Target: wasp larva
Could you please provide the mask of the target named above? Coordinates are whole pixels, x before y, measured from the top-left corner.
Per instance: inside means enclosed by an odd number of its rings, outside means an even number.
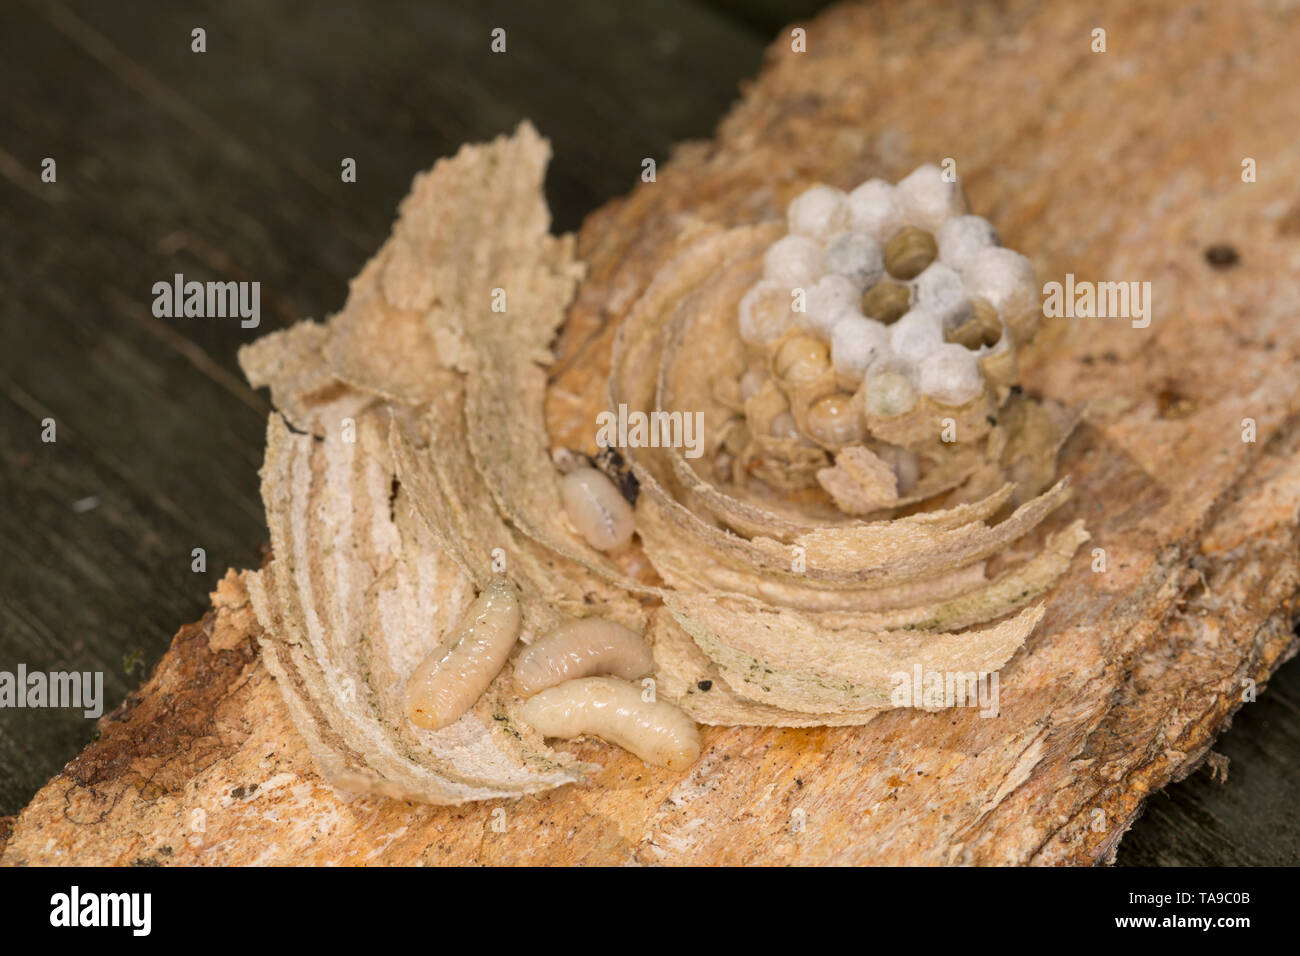
[[[648,645],[634,630],[597,616],[566,622],[525,649],[516,660],[513,678],[516,690],[525,698],[569,680],[598,675],[609,675],[633,681],[647,675],[653,670],[653,657]]]
[[[635,520],[631,506],[610,479],[597,469],[589,467],[578,467],[564,476],[561,485],[562,500],[570,520],[578,532],[592,547],[602,551],[616,550],[628,543],[635,529]]]
[[[608,677],[590,677],[566,682],[543,691],[524,703],[520,712],[521,719],[545,737],[567,739],[585,735],[593,735],[628,750],[648,763],[678,770],[686,769],[700,755],[701,743],[697,727],[678,707],[661,700],[646,702],[638,685]]]
[[[406,713],[411,722],[422,728],[436,730],[452,724],[471,708],[504,666],[520,632],[521,614],[515,589],[504,578],[498,578],[484,588],[462,617],[450,642],[445,642],[421,662],[409,678],[405,690]]]

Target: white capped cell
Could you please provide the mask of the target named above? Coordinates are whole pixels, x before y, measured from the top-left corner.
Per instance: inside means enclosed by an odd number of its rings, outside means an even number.
[[[763,345],[776,340],[793,324],[796,313],[792,309],[793,300],[790,288],[785,284],[771,280],[762,280],[754,285],[741,299],[738,309],[739,330],[742,340],[753,345]]]
[[[960,272],[966,268],[977,253],[986,248],[1000,246],[1000,238],[991,223],[982,217],[971,215],[961,215],[948,220],[941,225],[935,234],[938,247],[938,257],[940,262]]]
[[[898,183],[896,187],[899,199],[903,206],[905,217],[909,223],[934,233],[950,218],[964,214],[967,210],[965,200],[959,180],[946,181],[942,170],[936,164],[928,163],[920,166]]]
[[[787,208],[787,222],[790,233],[824,242],[830,237],[848,228],[850,219],[847,197],[843,191],[826,185],[817,185],[810,188],[791,201]]]
[[[1026,257],[1012,250],[1000,247],[988,247],[976,253],[962,273],[969,295],[982,297],[994,306],[1004,318],[1039,309],[1040,302],[1036,276],[1032,262]]]
[[[892,353],[910,362],[918,362],[945,342],[942,318],[934,312],[913,308],[890,327],[890,349]]]
[[[828,341],[834,326],[844,315],[857,313],[861,297],[857,287],[845,276],[829,274],[824,276],[807,291],[805,299],[805,312],[795,314],[795,320],[799,327]]]
[[[865,381],[862,396],[866,412],[870,415],[883,416],[892,416],[906,413],[914,408],[918,398],[916,389],[908,375],[901,370],[891,366],[885,366],[880,371],[870,370]]]
[[[831,361],[837,375],[851,381],[861,381],[872,362],[888,352],[890,337],[889,329],[880,322],[858,316],[846,316],[835,325],[831,337]]]
[[[848,197],[851,226],[853,230],[864,233],[882,243],[905,224],[904,208],[893,185],[881,179],[870,179],[853,190]]]
[[[828,273],[841,275],[851,280],[858,290],[866,289],[880,279],[883,274],[883,252],[881,244],[866,232],[847,230],[831,238],[825,249],[824,260]]]
[[[975,353],[958,344],[946,343],[926,356],[919,364],[918,371],[920,390],[942,404],[955,406],[967,403],[983,391],[984,383]]]
[[[941,317],[944,329],[956,328],[973,314],[961,275],[954,269],[937,261],[922,271],[913,282],[913,302],[915,308],[935,313]]]
[[[809,288],[825,273],[823,247],[817,242],[804,236],[788,235],[773,243],[764,255],[764,278],[784,285],[788,292],[792,287]]]

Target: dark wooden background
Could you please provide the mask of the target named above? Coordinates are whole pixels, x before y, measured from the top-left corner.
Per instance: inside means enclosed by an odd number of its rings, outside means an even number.
[[[227,566],[254,566],[267,535],[257,490],[267,404],[244,384],[234,359],[240,344],[304,316],[323,318],[343,304],[347,281],[381,244],[413,174],[465,142],[491,138],[529,117],[555,146],[547,187],[557,230],[574,230],[586,213],[633,185],[644,157],[666,158],[675,141],[709,136],[781,25],[816,12],[817,0],[668,0],[656,4],[397,1],[355,5],[225,0],[220,3],[3,1],[0,5],[0,630],[0,670],[103,670],[109,710],[154,666],[178,626],[203,614],[209,590]],[[1293,863],[1300,857],[1300,666],[1285,667],[1258,704],[1247,707],[1216,749],[1231,759],[1229,783],[1221,786],[1205,770],[1155,796],[1120,848],[1124,864]],[[13,812],[90,739],[94,724],[71,710],[1,710],[0,715],[0,814]],[[153,319],[151,286],[180,271],[189,279],[258,280],[262,285],[262,328],[245,330],[235,320]],[[489,32],[507,28],[508,54],[489,53]],[[57,184],[39,182],[44,157],[57,160]],[[339,181],[343,157],[357,160],[357,183]],[[42,444],[40,421],[57,421],[57,443]],[[191,572],[191,550],[206,549],[207,573]],[[207,31],[207,53],[192,53],[190,32]]]

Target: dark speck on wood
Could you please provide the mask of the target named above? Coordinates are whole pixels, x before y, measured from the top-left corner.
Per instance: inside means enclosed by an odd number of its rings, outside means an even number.
[[[1224,243],[1218,243],[1208,247],[1204,254],[1206,261],[1213,267],[1223,269],[1237,265],[1240,261],[1239,253],[1232,245]]]

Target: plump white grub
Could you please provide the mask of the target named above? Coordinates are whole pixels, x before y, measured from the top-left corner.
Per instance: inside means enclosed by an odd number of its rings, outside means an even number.
[[[959,180],[946,181],[939,166],[928,163],[920,166],[898,183],[896,189],[904,208],[906,221],[930,232],[938,230],[948,219],[966,213],[966,204]]]
[[[915,308],[939,315],[945,330],[956,328],[972,316],[973,312],[961,277],[955,269],[935,261],[913,280],[913,300]]]
[[[925,309],[913,308],[890,327],[890,352],[912,363],[918,362],[944,343],[942,318],[938,315]]]
[[[793,309],[794,300],[790,286],[774,280],[762,280],[753,286],[741,299],[738,310],[739,333],[742,339],[749,344],[761,346],[780,338],[793,323],[798,314]]]
[[[861,382],[870,363],[888,351],[890,335],[889,329],[880,322],[859,316],[846,316],[835,325],[831,338],[831,361],[837,375],[846,382]]]
[[[515,661],[513,673],[514,687],[521,696],[528,697],[566,681],[593,676],[612,676],[627,680],[635,680],[651,674],[654,664],[652,652],[640,635],[624,626],[599,616],[567,621],[524,649]]]
[[[595,468],[578,468],[563,477],[561,483],[562,498],[569,520],[582,537],[594,548],[603,551],[616,550],[629,542],[635,529],[635,520],[632,508],[619,490],[607,476]]]
[[[787,208],[787,225],[790,233],[823,242],[835,234],[848,228],[850,219],[847,197],[841,190],[825,185],[814,185],[790,202]]]
[[[849,230],[840,233],[830,239],[826,247],[824,256],[825,266],[829,273],[842,276],[850,280],[858,291],[864,290],[880,279],[884,272],[882,244],[865,232]]]
[[[839,393],[822,397],[808,410],[806,420],[810,437],[825,445],[839,446],[861,442],[867,436],[860,410],[854,403],[852,393]]]
[[[775,373],[780,381],[792,385],[801,385],[810,383],[822,376],[830,365],[829,348],[823,340],[807,335],[797,335],[784,340],[775,357],[774,364]]]
[[[798,429],[797,424],[792,414],[787,411],[774,416],[769,425],[770,432],[773,437],[787,439],[798,440],[804,438]]]
[[[825,272],[824,253],[821,244],[809,237],[797,235],[787,235],[773,242],[764,255],[764,278],[783,286],[788,297],[793,288],[809,289]]]
[[[1000,238],[991,223],[982,217],[971,215],[961,215],[948,220],[939,227],[935,234],[938,245],[940,262],[960,272],[966,269],[975,256],[983,249],[1000,245]]]
[[[906,366],[892,359],[887,361],[875,363],[868,371],[862,394],[866,412],[871,415],[886,417],[903,414],[912,410],[916,405],[918,398],[917,390],[913,380],[915,375]]]
[[[953,406],[963,405],[978,396],[985,388],[976,353],[958,344],[945,344],[929,354],[920,362],[918,370],[920,390],[942,404]]]
[[[420,663],[408,680],[403,694],[407,718],[418,727],[435,730],[451,725],[471,708],[504,666],[520,632],[522,618],[517,595],[512,585],[503,578],[495,578],[467,608],[450,639],[442,643]]]
[[[564,683],[542,691],[525,702],[519,712],[520,718],[544,737],[570,739],[585,735],[595,736],[629,751],[648,763],[683,771],[699,757],[701,741],[697,726],[677,706],[662,700],[644,701],[641,686],[610,677],[589,677]]]
[[[739,382],[739,393],[741,401],[745,402],[759,393],[770,377],[766,369],[759,367],[750,367],[742,376]]]
[[[882,244],[905,223],[904,207],[893,185],[881,179],[870,179],[849,193],[848,200],[852,229],[866,234]]]
[[[1000,247],[987,247],[975,254],[962,274],[969,295],[983,298],[993,305],[1004,318],[1037,311],[1040,307],[1039,289],[1033,264],[1028,258],[1013,250]]]
[[[800,328],[828,341],[833,328],[843,316],[857,311],[861,295],[851,279],[835,274],[829,274],[824,276],[806,292],[804,313],[795,312],[795,322]]]

